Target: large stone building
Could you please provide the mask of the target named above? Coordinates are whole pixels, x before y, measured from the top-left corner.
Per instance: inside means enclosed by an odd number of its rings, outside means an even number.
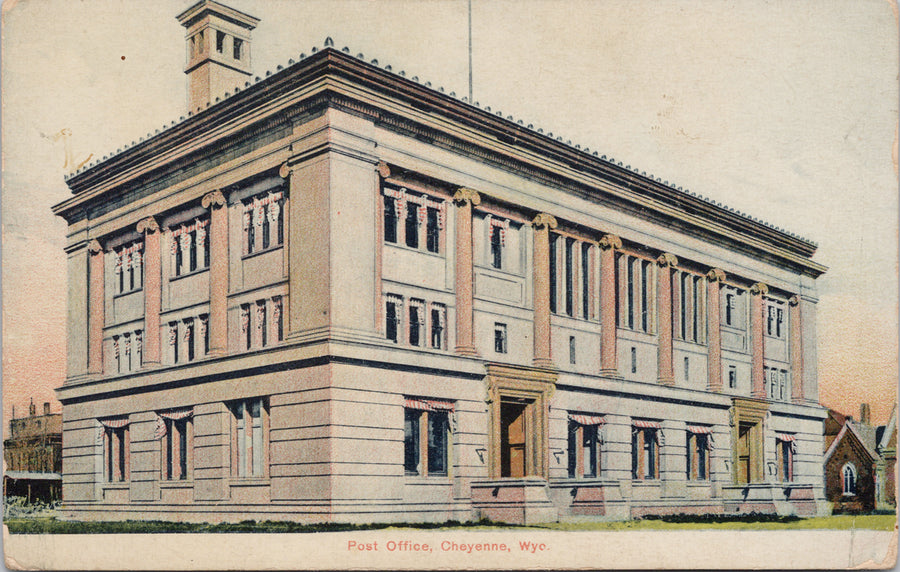
[[[73,517],[205,520],[391,521],[490,518],[524,521],[594,515],[625,518],[654,513],[761,511],[808,514],[825,511],[822,471],[822,409],[817,402],[815,280],[826,269],[812,260],[815,244],[449,94],[326,44],[260,80],[250,78],[250,33],[257,19],[209,0],[185,10],[189,113],[181,120],[67,177],[73,196],[54,208],[68,222],[69,374],[58,395],[64,406],[64,498]]]

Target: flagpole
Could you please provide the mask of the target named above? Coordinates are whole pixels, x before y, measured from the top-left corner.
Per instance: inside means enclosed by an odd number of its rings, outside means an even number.
[[[469,103],[474,105],[473,94],[472,48],[472,0],[468,0],[468,47],[469,79]]]

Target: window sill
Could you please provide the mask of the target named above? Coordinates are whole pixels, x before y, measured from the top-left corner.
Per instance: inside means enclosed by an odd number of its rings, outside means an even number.
[[[701,348],[705,348],[708,346],[708,342],[701,342],[699,341],[685,340],[674,336],[673,340],[679,343],[688,344],[692,346],[696,346]]]
[[[283,244],[279,244],[263,249],[257,250],[251,253],[246,253],[242,254],[242,260],[245,260],[266,254],[283,248]]]
[[[193,271],[188,272],[175,276],[171,276],[169,279],[170,282],[173,282],[203,273],[209,271],[208,266],[203,268],[199,268]]]
[[[647,478],[643,479],[632,479],[632,486],[645,487],[657,487],[661,486],[661,481],[657,478]]]
[[[130,488],[130,481],[119,481],[117,482],[105,482],[101,485],[104,490],[126,490]]]
[[[269,477],[232,477],[229,481],[229,486],[236,487],[266,487],[270,485],[270,481]]]
[[[141,287],[125,292],[117,293],[112,296],[114,300],[118,298],[126,297],[132,294],[134,294],[142,291],[144,289]]]
[[[446,257],[444,252],[437,252],[437,253],[427,250],[427,248],[414,248],[406,245],[402,245],[398,243],[394,243],[385,241],[383,246],[388,246],[402,250],[441,259],[445,259]]]
[[[524,278],[525,274],[521,273],[513,272],[509,270],[501,268],[499,269],[494,267],[490,265],[474,264],[474,267],[483,270],[493,273],[506,276],[511,277],[518,279]]]
[[[452,484],[452,482],[449,475],[429,475],[425,476],[405,474],[406,484],[437,485],[444,485],[448,486]]]
[[[184,480],[162,480],[158,483],[161,489],[182,489],[193,488],[194,485],[193,480],[188,479]]]

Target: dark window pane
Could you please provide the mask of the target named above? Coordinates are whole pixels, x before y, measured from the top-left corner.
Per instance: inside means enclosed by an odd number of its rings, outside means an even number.
[[[386,305],[386,338],[397,343],[398,340],[397,323],[397,309],[396,304],[392,302],[388,302]]]
[[[568,469],[568,478],[576,478],[577,462],[577,424],[570,421],[568,429],[568,445],[567,449]]]
[[[428,413],[428,475],[447,475],[447,446],[449,425],[447,412],[433,412]]]
[[[385,196],[384,199],[384,241],[390,243],[397,243],[397,219],[395,211],[395,199],[391,197]]]
[[[418,222],[417,217],[418,205],[411,203],[407,203],[407,210],[405,222],[406,241],[406,245],[412,248],[418,248],[419,244],[418,235]]]
[[[500,269],[502,268],[502,257],[501,230],[499,227],[493,226],[491,228],[491,264],[493,268]]]
[[[420,332],[419,315],[420,309],[414,306],[410,306],[409,311],[409,343],[413,346],[418,346],[420,341]]]
[[[419,420],[422,412],[407,409],[405,412],[404,435],[405,456],[404,457],[404,466],[406,474],[414,475],[418,474],[419,455]]]
[[[556,255],[557,235],[551,235],[549,243],[549,267],[550,311],[554,313],[557,312],[557,257]]]
[[[427,242],[426,246],[428,251],[434,253],[439,253],[439,242],[440,234],[438,224],[438,210],[430,207],[427,210],[427,219],[426,238]]]

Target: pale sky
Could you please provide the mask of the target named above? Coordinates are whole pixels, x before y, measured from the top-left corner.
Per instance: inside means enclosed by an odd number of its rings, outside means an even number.
[[[473,0],[474,98],[482,104],[681,186],[820,243],[815,259],[831,268],[819,281],[819,369],[821,402],[857,416],[860,402],[870,402],[875,422],[884,422],[896,400],[898,371],[898,191],[895,148],[898,105],[898,37],[895,4],[882,0],[690,1]],[[22,0],[3,3],[2,56],[2,184],[3,408],[5,430],[12,406],[24,413],[30,397],[61,409],[52,392],[65,377],[65,223],[51,214],[51,206],[70,196],[62,177],[69,167],[61,130],[68,129],[71,161],[101,157],[185,115],[184,34],[174,17],[194,2],[179,0]],[[468,92],[467,0],[227,0],[227,4],[262,19],[251,40],[254,74],[261,75],[332,37],[336,45],[461,95]]]

